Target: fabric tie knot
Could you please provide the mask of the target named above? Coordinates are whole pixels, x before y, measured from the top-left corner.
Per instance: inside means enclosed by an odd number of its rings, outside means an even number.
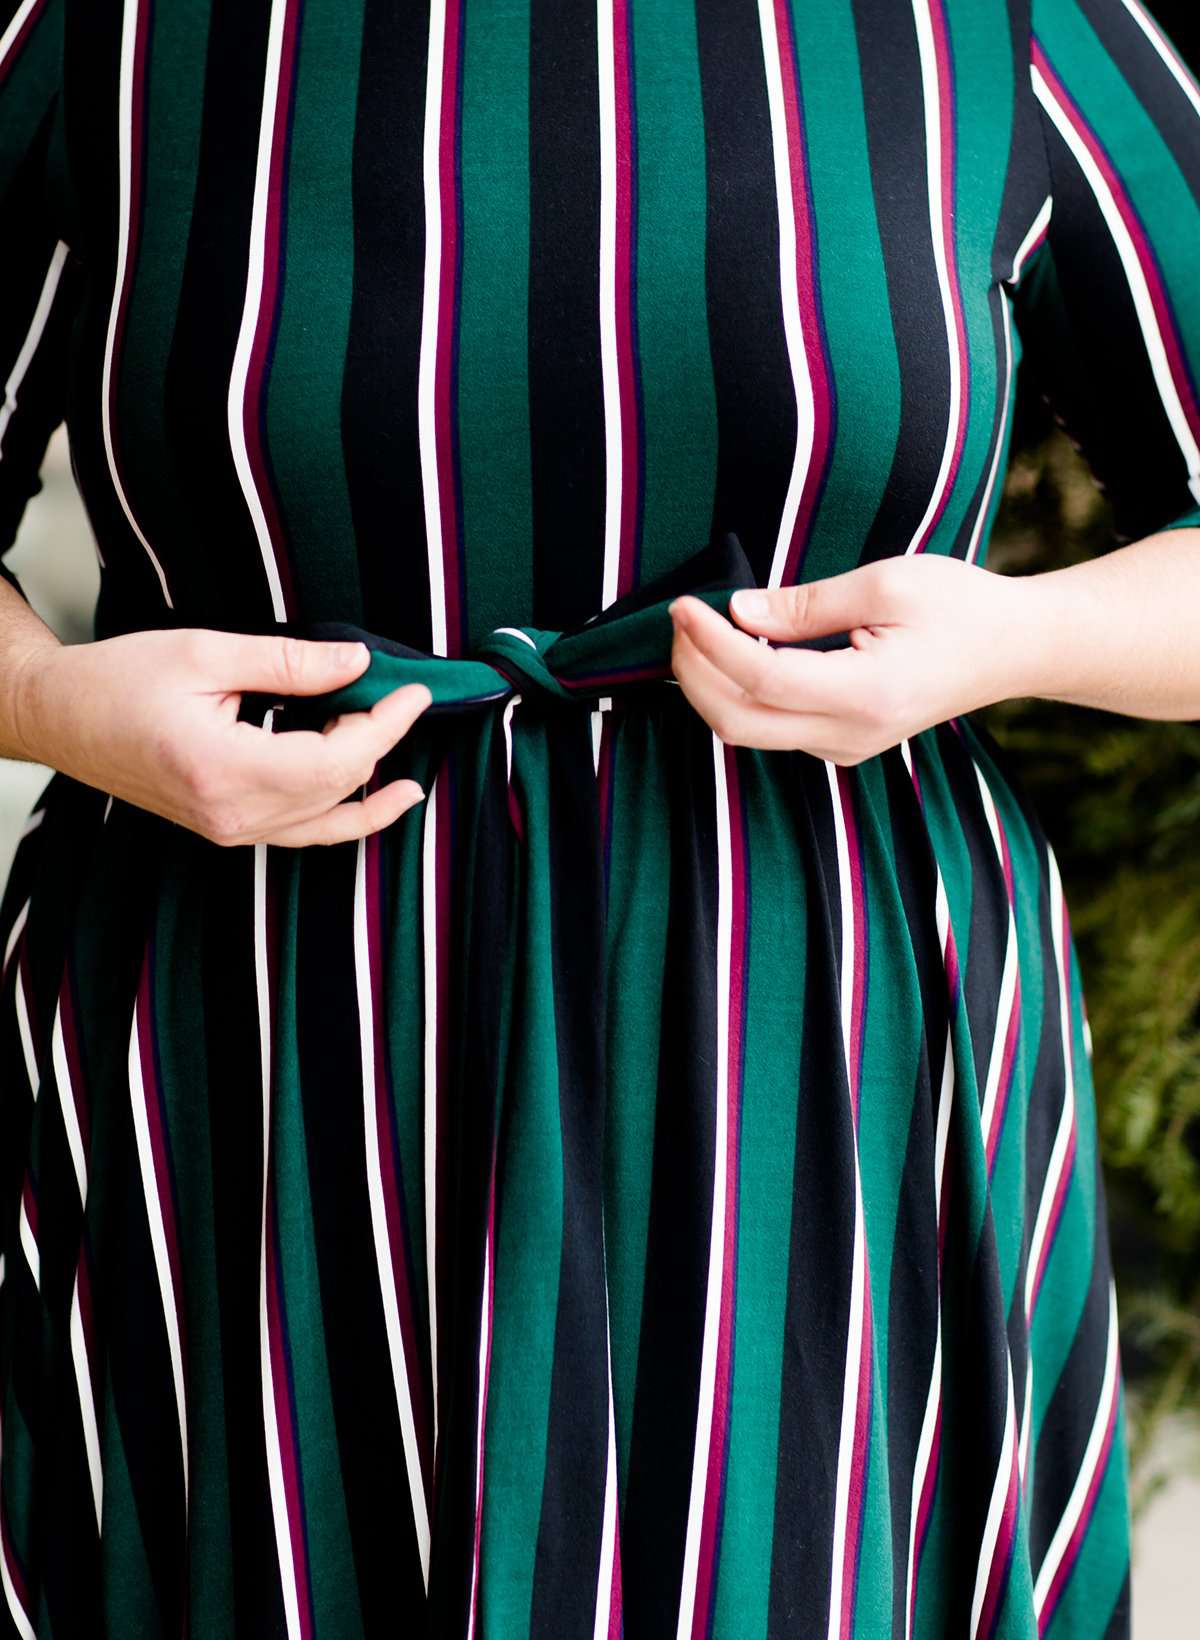
[[[421,683],[429,688],[432,701],[425,715],[471,711],[501,704],[518,693],[527,704],[558,708],[573,702],[585,706],[671,680],[673,625],[667,609],[675,597],[692,594],[724,613],[733,590],[756,585],[754,573],[736,535],[730,531],[664,575],[628,593],[576,628],[564,632],[525,626],[498,626],[466,656],[437,656],[344,622],[289,623],[275,630],[307,638],[362,642],[370,649],[370,665],[350,683],[319,695],[289,698],[283,710],[284,724],[307,725],[346,712],[369,709],[377,700],[404,684]]]
[[[437,656],[350,623],[336,621],[288,622],[271,627],[273,633],[311,639],[363,643],[371,653],[368,667],[350,683],[320,694],[286,699],[279,727],[320,725],[334,715],[368,709],[394,689],[410,683],[424,683],[432,698],[425,716],[480,710],[504,703],[518,693],[526,704],[558,709],[573,702],[587,707],[672,681],[671,661],[674,633],[668,605],[679,596],[691,594],[725,615],[732,592],[759,584],[736,535],[729,531],[667,573],[627,593],[574,629],[558,631],[525,626],[498,626],[465,656]],[[848,633],[797,640],[785,647],[828,649],[847,646]],[[260,722],[268,697],[245,693],[240,715]]]

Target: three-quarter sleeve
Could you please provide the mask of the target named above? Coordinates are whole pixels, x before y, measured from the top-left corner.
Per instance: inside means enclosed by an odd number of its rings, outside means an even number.
[[[1058,419],[1083,454],[1111,503],[1118,540],[1129,541],[1162,529],[1200,524],[1200,88],[1175,45],[1138,0],[1032,0],[1030,75],[1048,166],[1049,219],[1046,232],[1015,289],[1014,313],[1024,355]]]
[[[23,589],[1,557],[11,547],[28,501],[41,488],[41,468],[50,436],[64,417],[73,300],[78,286],[76,262],[63,236],[61,90],[63,23],[61,0],[0,0],[0,384],[0,574],[19,591]]]

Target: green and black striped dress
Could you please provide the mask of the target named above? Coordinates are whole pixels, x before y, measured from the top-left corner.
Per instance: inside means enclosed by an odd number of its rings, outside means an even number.
[[[1006,757],[971,715],[948,720],[856,766],[722,745],[669,678],[671,595],[818,579],[891,554],[946,553],[983,565],[1009,447],[1015,369],[1022,352],[1111,499],[1122,539],[1200,521],[1200,89],[1135,0],[919,0],[0,0],[0,548],[10,545],[52,430],[64,418],[102,569],[96,636],[164,625],[370,636],[364,679],[314,703],[324,716],[419,676],[435,703],[375,775],[420,778],[427,800],[380,835],[327,848],[223,847],[59,773],[29,816],[0,911],[0,1636],[44,1640],[618,1640],[1100,1640],[1130,1633],[1122,1383],[1083,994],[1057,861]],[[266,734],[306,720],[296,700],[244,700]]]

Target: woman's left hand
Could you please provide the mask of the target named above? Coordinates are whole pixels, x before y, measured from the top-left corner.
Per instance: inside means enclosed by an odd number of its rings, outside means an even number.
[[[801,749],[840,765],[854,765],[935,724],[1022,691],[1023,590],[1030,578],[1014,578],[952,557],[914,555],[882,559],[824,579],[782,588],[735,593],[730,606],[738,627],[697,598],[682,596],[669,606],[675,624],[672,670],[691,703],[725,743],[772,749]],[[829,650],[772,648],[752,634],[782,643],[848,631],[851,647]]]

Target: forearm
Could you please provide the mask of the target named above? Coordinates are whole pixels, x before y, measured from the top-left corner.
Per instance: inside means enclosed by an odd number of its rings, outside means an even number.
[[[36,748],[30,746],[23,707],[23,682],[27,674],[28,663],[41,652],[59,647],[61,641],[5,579],[0,576],[0,757],[24,761],[40,761]]]
[[[1077,565],[1013,580],[1017,629],[1004,637],[1011,646],[1007,693],[1011,696],[1037,696],[1144,718],[1167,720],[1200,720],[1200,527],[1164,531]]]

